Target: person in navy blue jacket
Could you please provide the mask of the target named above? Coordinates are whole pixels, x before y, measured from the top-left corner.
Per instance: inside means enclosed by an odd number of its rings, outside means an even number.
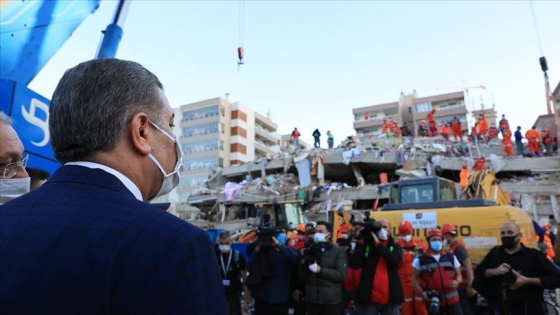
[[[63,164],[44,185],[30,193],[4,204],[0,209],[0,310],[4,314],[226,314],[227,306],[213,246],[206,232],[146,202],[171,190],[178,185],[183,153],[172,131],[174,115],[157,77],[138,63],[108,58],[84,62],[66,71],[55,90],[49,109],[49,123],[51,142],[56,159]]]
[[[258,241],[249,245],[248,250],[249,257],[248,264],[248,269],[249,275],[246,283],[247,287],[251,290],[251,294],[255,301],[255,315],[287,315],[289,310],[289,305],[290,295],[292,291],[291,281],[293,273],[296,272],[296,265],[299,259],[298,251],[281,244],[275,237],[271,237],[273,242],[272,246],[260,246]]]

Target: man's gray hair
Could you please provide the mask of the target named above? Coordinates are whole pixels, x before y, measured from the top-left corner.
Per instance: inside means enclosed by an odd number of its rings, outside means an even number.
[[[9,125],[13,125],[13,119],[5,113],[2,111],[0,111],[0,123],[3,124]]]
[[[159,90],[163,90],[163,86],[157,77],[141,65],[135,62],[109,58],[103,58],[84,62],[66,71],[55,89],[49,109],[49,123],[51,142],[56,159],[62,163],[73,161],[83,160],[99,152],[105,152],[114,149],[133,116],[140,112],[146,113],[150,119],[156,123],[161,123],[163,104],[160,99]]]

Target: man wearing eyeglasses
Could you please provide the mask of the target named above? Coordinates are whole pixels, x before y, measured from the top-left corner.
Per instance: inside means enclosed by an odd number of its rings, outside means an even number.
[[[139,63],[110,58],[102,58],[82,63],[66,71],[56,88],[49,109],[49,128],[54,155],[63,165],[38,189],[6,204],[0,210],[0,304],[4,314],[227,314],[227,306],[217,261],[208,233],[146,202],[169,192],[178,185],[182,154],[178,140],[172,132],[174,115],[158,78]]]
[[[27,156],[23,157],[24,151],[23,145],[18,135],[12,126],[13,120],[3,112],[0,111],[0,188],[0,205],[8,202],[30,191],[30,179],[25,169],[28,158]]]

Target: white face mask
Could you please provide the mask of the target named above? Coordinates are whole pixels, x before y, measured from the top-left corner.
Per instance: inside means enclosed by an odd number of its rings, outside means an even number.
[[[226,253],[230,252],[231,248],[231,245],[224,245],[220,244],[219,246],[218,244],[219,249],[222,253]]]
[[[159,191],[151,199],[164,195],[168,193],[178,186],[180,182],[180,175],[179,173],[182,168],[182,161],[183,153],[176,139],[169,134],[158,126],[150,121],[151,124],[175,143],[176,154],[177,156],[177,161],[173,171],[171,173],[167,174],[157,159],[150,153],[148,154],[149,158],[153,161],[163,174],[163,178],[162,185]]]
[[[318,243],[322,242],[326,242],[326,234],[324,233],[315,233],[314,237],[314,241]]]
[[[402,235],[402,240],[407,243],[411,241],[412,237],[412,235],[404,235],[403,237]]]
[[[350,246],[352,251],[355,250],[356,244],[356,242],[351,242],[351,245]]]
[[[0,179],[0,205],[4,204],[29,192],[30,190],[30,176],[25,178]]]
[[[377,234],[378,238],[382,241],[386,241],[388,238],[388,232],[386,230],[382,228]]]

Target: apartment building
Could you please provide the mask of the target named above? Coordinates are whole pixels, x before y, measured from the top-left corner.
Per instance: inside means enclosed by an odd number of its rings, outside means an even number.
[[[254,111],[241,103],[230,103],[227,99],[218,97],[211,99],[184,105],[177,108],[175,114],[179,121],[176,131],[183,153],[183,170],[180,184],[177,190],[179,201],[184,202],[193,188],[201,186],[216,168],[248,162],[274,153],[279,152],[280,137],[277,133],[277,125],[270,118]]]
[[[427,114],[434,109],[436,109],[435,118],[439,128],[440,123],[452,120],[455,115],[460,119],[463,131],[467,132],[467,110],[465,104],[465,99],[463,91],[425,97],[418,97],[416,91],[410,94],[401,93],[399,100],[393,102],[356,108],[353,109],[354,121],[353,125],[358,135],[366,135],[379,136],[382,132],[383,120],[392,117],[401,127],[405,125],[413,132],[417,131],[421,120],[426,119]]]

